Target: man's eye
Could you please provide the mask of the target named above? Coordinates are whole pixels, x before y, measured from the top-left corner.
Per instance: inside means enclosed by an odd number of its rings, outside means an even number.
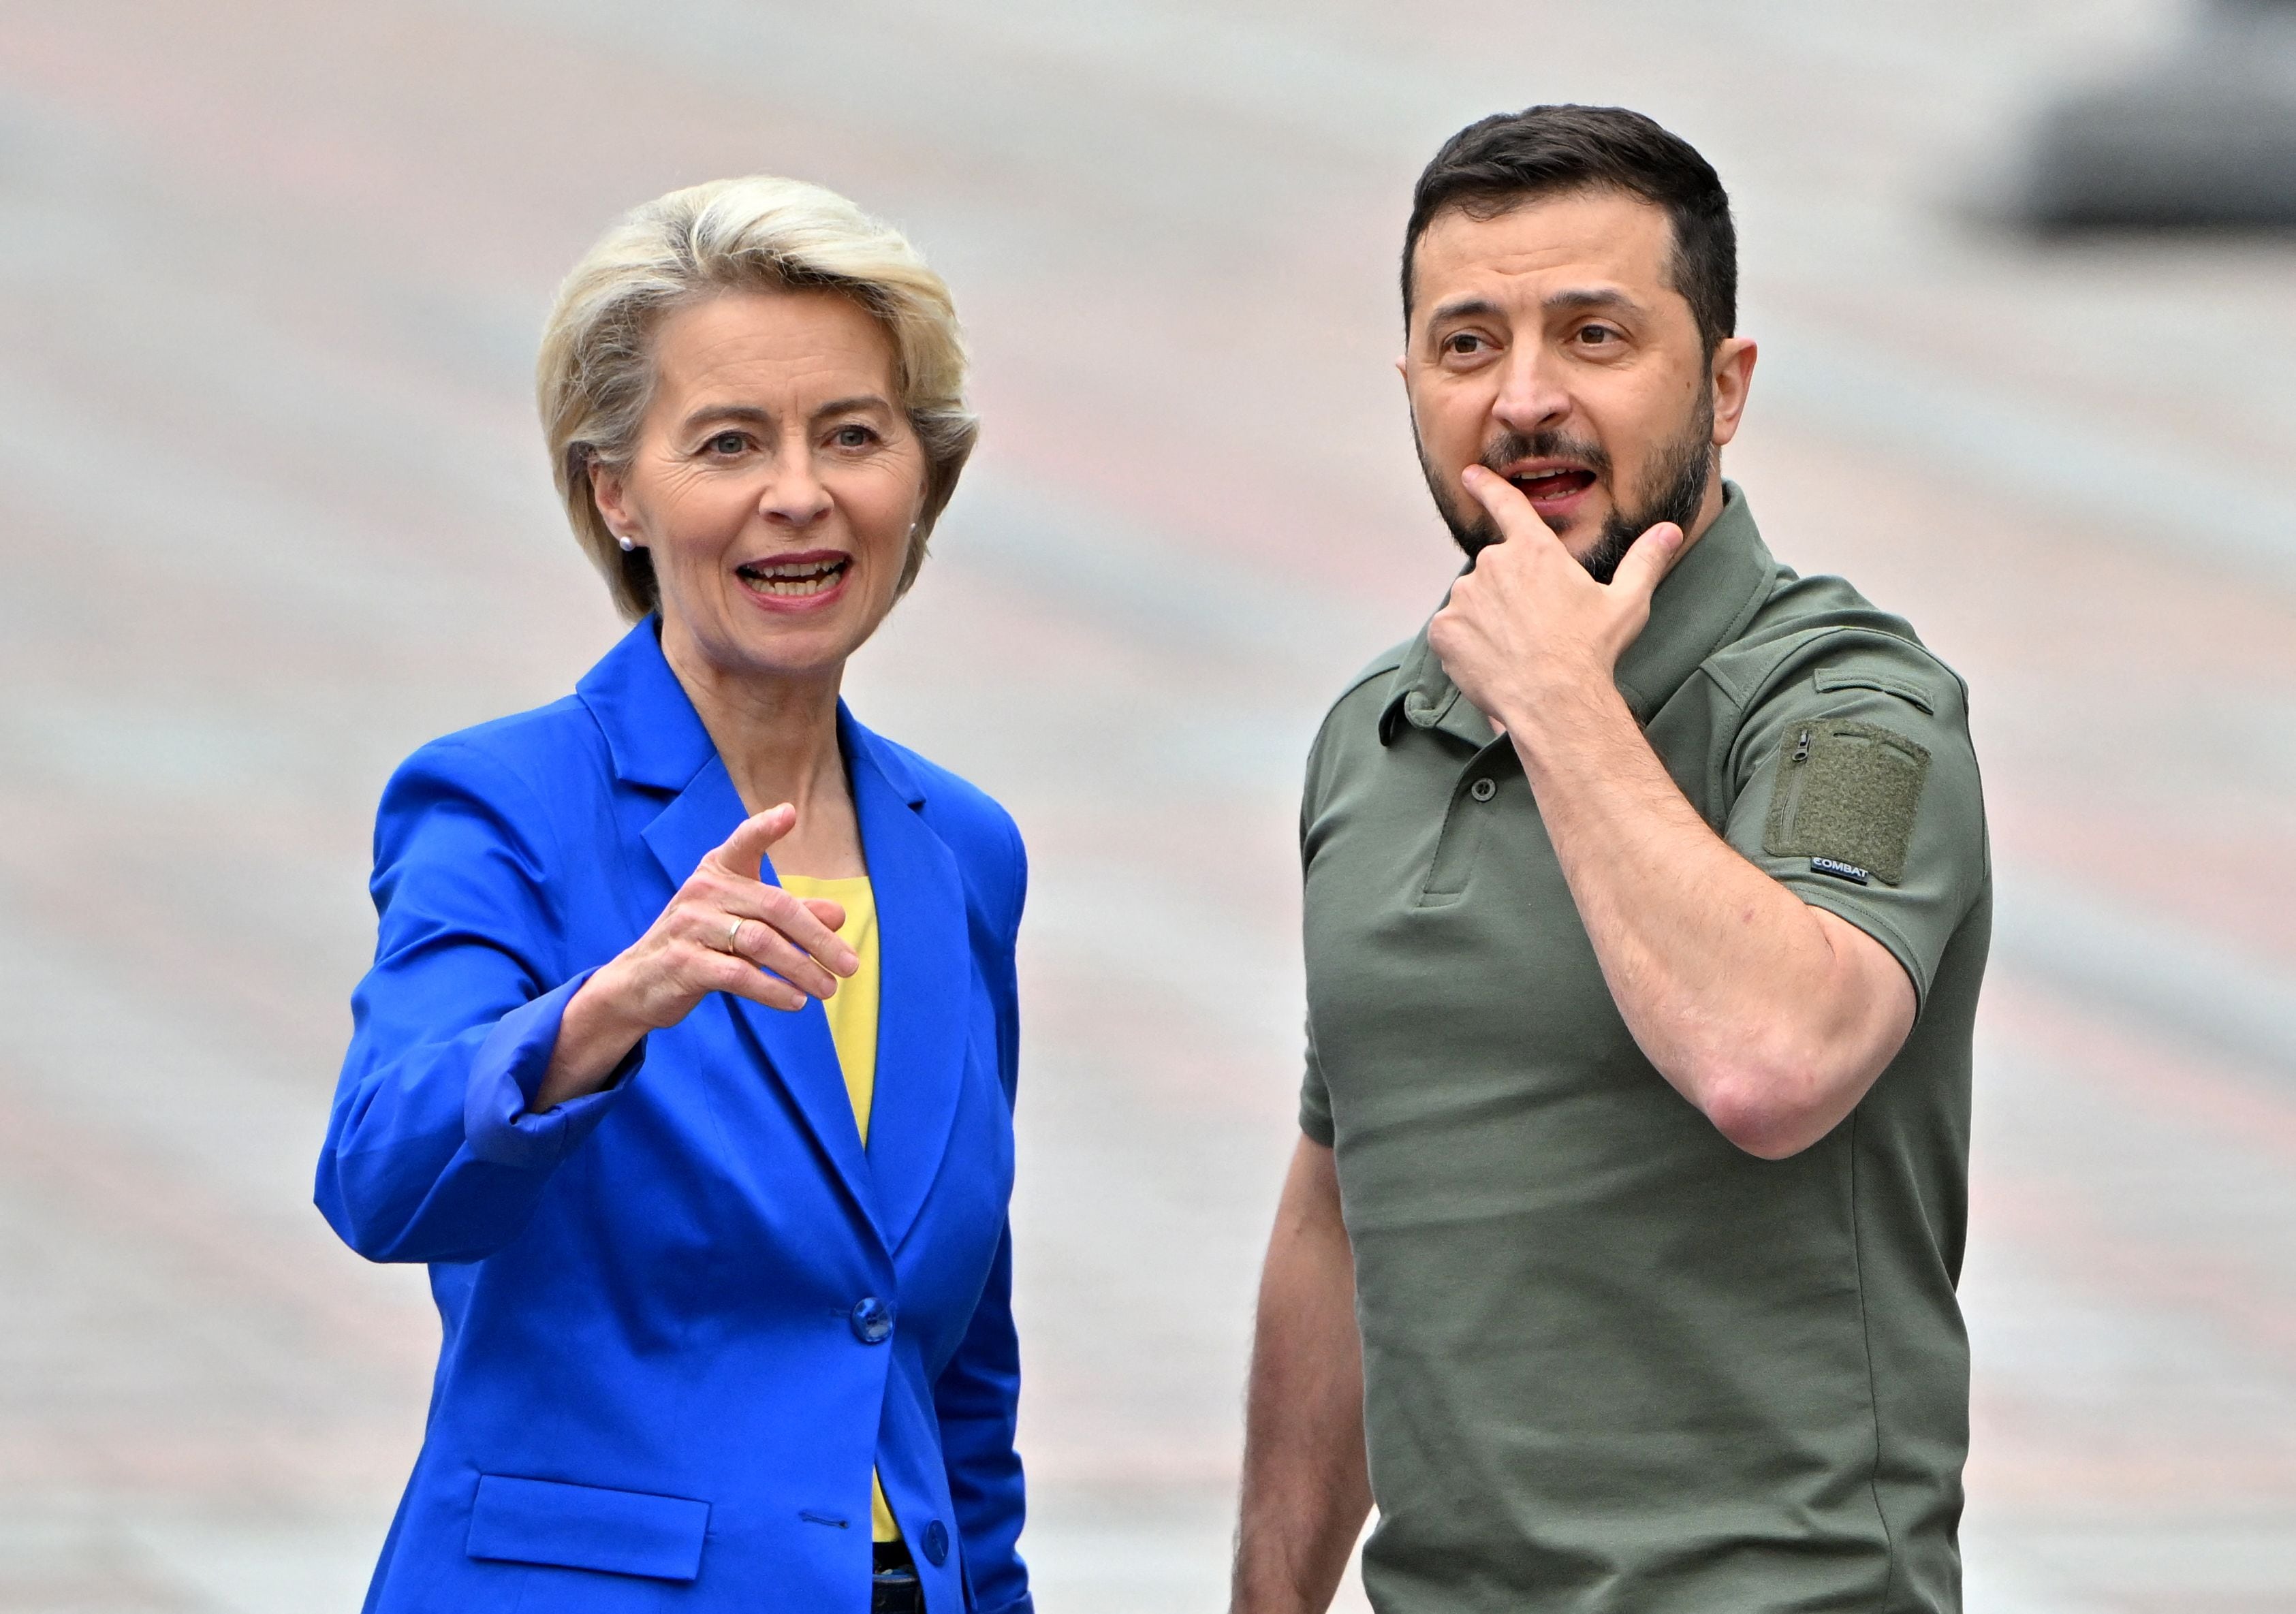
[[[1442,347],[1447,353],[1464,355],[1479,350],[1482,345],[1482,339],[1473,333],[1459,332],[1446,338]]]
[[[1603,345],[1617,340],[1618,333],[1610,328],[1598,325],[1590,325],[1580,329],[1578,335],[1579,340],[1587,345]]]

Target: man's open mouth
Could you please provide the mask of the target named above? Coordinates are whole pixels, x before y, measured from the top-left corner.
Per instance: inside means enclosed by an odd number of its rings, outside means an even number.
[[[1592,486],[1596,479],[1594,471],[1578,467],[1562,466],[1516,472],[1508,475],[1507,479],[1533,501],[1550,500],[1578,493]]]
[[[850,566],[849,556],[799,559],[786,561],[746,563],[736,568],[736,574],[752,592],[781,597],[800,597],[819,594],[835,586]]]

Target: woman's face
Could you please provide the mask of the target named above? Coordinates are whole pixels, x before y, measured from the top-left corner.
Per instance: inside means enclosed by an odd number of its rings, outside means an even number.
[[[728,292],[675,309],[654,333],[655,389],[631,463],[619,471],[593,466],[593,491],[611,530],[649,549],[660,592],[665,649],[679,668],[733,679],[832,676],[890,611],[923,497],[927,460],[897,398],[895,351],[879,323],[850,299],[830,291]]]

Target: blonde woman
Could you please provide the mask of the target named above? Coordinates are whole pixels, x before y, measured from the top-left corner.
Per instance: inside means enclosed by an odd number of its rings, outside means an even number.
[[[1025,1610],[1008,1219],[1017,1037],[1013,963],[1026,864],[1012,819],[977,789],[861,725],[839,700],[844,668],[912,582],[973,443],[962,347],[947,289],[900,235],[817,186],[751,177],[678,191],[630,214],[572,271],[550,320],[538,367],[541,414],[570,522],[634,627],[563,700],[428,744],[391,779],[380,807],[373,888],[381,926],[318,1173],[317,1203],[344,1240],[372,1260],[429,1262],[445,1339],[424,1443],[368,1597],[369,1610]]]

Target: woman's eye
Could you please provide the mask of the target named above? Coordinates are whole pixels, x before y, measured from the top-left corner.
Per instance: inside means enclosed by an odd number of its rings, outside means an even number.
[[[847,424],[837,429],[832,438],[837,447],[848,448],[860,448],[867,447],[873,441],[874,434],[869,428],[857,424]]]
[[[747,439],[743,433],[729,430],[714,435],[705,445],[709,451],[720,455],[732,455],[740,454],[747,445]]]

